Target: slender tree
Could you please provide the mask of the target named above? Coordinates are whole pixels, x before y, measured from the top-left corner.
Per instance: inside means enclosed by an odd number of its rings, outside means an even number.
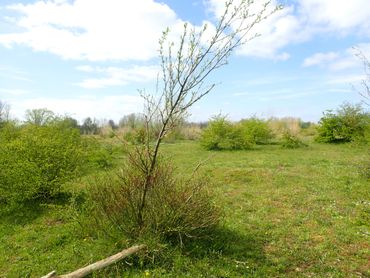
[[[141,147],[136,147],[134,152],[129,155],[130,160],[138,166],[146,177],[143,185],[141,201],[138,210],[138,223],[141,227],[143,220],[143,211],[146,205],[146,196],[152,185],[152,176],[156,167],[161,143],[164,138],[178,123],[182,119],[186,117],[189,108],[209,93],[215,87],[216,83],[208,83],[207,79],[211,73],[228,63],[228,59],[235,49],[243,45],[260,34],[252,33],[254,27],[281,7],[272,7],[271,1],[255,3],[251,0],[242,0],[238,1],[228,0],[225,4],[225,10],[212,30],[206,23],[201,29],[184,24],[183,31],[177,44],[169,40],[169,29],[164,32],[159,42],[159,54],[161,65],[161,73],[158,79],[156,95],[150,95],[141,90],[141,94],[145,101],[145,110],[144,114],[146,131],[146,143]],[[151,143],[153,134],[156,134],[155,143]]]

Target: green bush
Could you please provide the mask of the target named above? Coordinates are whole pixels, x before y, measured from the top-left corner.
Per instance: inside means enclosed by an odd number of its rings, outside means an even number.
[[[0,131],[0,197],[4,203],[16,203],[28,200],[41,199],[49,198],[59,192],[63,183],[75,177],[83,164],[84,158],[83,149],[79,130],[73,128],[69,128],[62,122],[57,121],[50,124],[42,126],[28,124],[22,127],[18,127],[14,125],[8,125]]]
[[[105,145],[101,144],[98,140],[92,137],[86,137],[88,138],[84,138],[83,142],[86,158],[87,165],[84,166],[87,166],[93,169],[107,169],[113,166],[113,153],[114,151],[112,145],[109,144]]]
[[[212,119],[209,123],[207,127],[203,131],[201,135],[201,145],[205,148],[209,150],[231,150],[246,149],[251,147],[250,142],[245,140],[245,137],[243,137],[243,131],[240,127],[234,125],[230,122],[223,116],[217,116]]]
[[[305,147],[308,145],[304,143],[303,143],[301,139],[295,135],[293,134],[288,130],[286,130],[283,134],[281,141],[281,145],[283,148],[292,149],[296,148]]]
[[[212,199],[208,187],[208,180],[201,178],[194,178],[186,179],[177,177],[169,163],[163,163],[157,164],[152,176],[151,186],[146,196],[146,203],[142,213],[143,219],[142,223],[138,220],[144,185],[146,176],[135,165],[140,162],[139,157],[130,157],[135,160],[128,163],[118,174],[97,177],[87,191],[87,200],[81,222],[89,226],[87,229],[95,233],[107,234],[112,237],[122,241],[122,235],[126,238],[136,240],[140,237],[159,238],[163,240],[177,241],[181,242],[187,238],[207,235],[207,231],[219,222],[219,213]],[[86,222],[86,216],[90,220]]]
[[[273,134],[271,129],[266,121],[254,117],[249,119],[243,120],[240,122],[240,126],[242,130],[243,136],[245,141],[254,144],[267,144],[273,138]]]
[[[353,105],[346,103],[336,110],[336,113],[330,110],[324,112],[324,116],[320,120],[317,130],[318,130],[318,134],[316,138],[317,141],[327,143],[331,143],[350,142],[358,140],[366,140],[366,135],[369,128],[370,122],[370,117],[369,113],[365,113],[360,105]]]
[[[147,138],[145,127],[142,126],[134,129],[130,129],[125,132],[123,136],[124,140],[134,145],[137,145],[144,144],[146,140],[146,136]]]

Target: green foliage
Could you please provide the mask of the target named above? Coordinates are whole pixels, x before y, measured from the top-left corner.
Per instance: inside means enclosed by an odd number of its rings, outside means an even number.
[[[246,149],[251,147],[251,143],[244,138],[243,134],[243,130],[238,126],[234,125],[223,116],[216,116],[209,122],[208,126],[204,130],[201,135],[201,145],[205,148],[209,150],[229,150]]]
[[[104,145],[102,144],[94,138],[86,137],[88,138],[84,138],[83,142],[86,159],[86,162],[89,164],[86,166],[91,166],[92,169],[108,169],[112,167],[113,165],[113,149],[111,145]]]
[[[267,144],[273,138],[273,134],[271,129],[269,126],[268,122],[254,117],[249,119],[243,120],[240,123],[241,128],[243,133],[244,140],[253,144]]]
[[[49,198],[59,192],[63,183],[72,179],[76,176],[79,171],[84,159],[82,144],[80,135],[78,129],[67,128],[64,122],[54,122],[51,124],[42,126],[38,125],[30,124],[20,127],[10,124],[3,128],[0,132],[0,195],[3,202],[10,203],[16,203],[29,200]]]
[[[303,147],[304,147],[308,146],[298,137],[288,130],[286,130],[283,134],[281,141],[281,145],[283,148],[292,149]]]
[[[236,124],[234,124],[229,121],[223,116],[216,116],[210,121],[208,127],[201,133],[201,145],[208,150],[229,150],[250,149],[256,144],[266,144],[273,138],[273,134],[267,122],[256,118],[252,118],[243,120]]]
[[[143,126],[133,129],[129,129],[125,132],[123,136],[124,140],[134,145],[138,145],[143,144],[146,140],[146,131],[144,127]]]
[[[187,179],[176,177],[170,164],[161,162],[155,168],[151,177],[151,184],[146,196],[146,204],[142,212],[142,223],[138,217],[144,191],[144,186],[146,177],[136,165],[140,162],[140,156],[130,158],[136,160],[131,163],[127,163],[122,171],[116,175],[109,175],[97,177],[88,192],[87,214],[92,220],[91,224],[97,232],[103,232],[119,240],[123,235],[127,238],[135,240],[139,237],[159,238],[163,240],[179,240],[180,244],[187,238],[204,235],[219,222],[219,214],[208,190],[208,180],[194,177]]]
[[[369,113],[365,113],[360,105],[353,105],[346,103],[337,109],[336,113],[330,110],[325,112],[323,117],[320,120],[318,127],[318,134],[316,140],[320,142],[331,143],[350,142],[358,140],[364,140],[366,137],[366,133],[369,128],[370,122],[370,117]]]

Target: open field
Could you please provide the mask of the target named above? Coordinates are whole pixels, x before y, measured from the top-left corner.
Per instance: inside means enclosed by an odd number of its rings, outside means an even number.
[[[369,238],[370,208],[369,172],[369,155],[367,147],[350,144],[329,145],[312,143],[309,147],[291,150],[283,149],[278,145],[265,145],[249,151],[205,151],[195,142],[180,142],[163,145],[162,151],[176,164],[181,174],[189,174],[199,161],[209,159],[203,166],[201,171],[210,176],[214,184],[218,204],[224,212],[223,223],[215,233],[213,240],[196,240],[186,245],[182,250],[167,246],[166,256],[154,257],[142,261],[134,257],[107,269],[96,276],[113,277],[266,277],[368,277],[370,266]],[[121,242],[112,242],[105,238],[93,238],[83,231],[75,219],[67,195],[56,202],[35,207],[30,205],[16,212],[2,213],[0,220],[0,277],[37,277],[55,269],[59,273],[65,273],[110,255],[127,246],[124,238]],[[87,176],[67,186],[68,190],[77,191],[86,184]]]

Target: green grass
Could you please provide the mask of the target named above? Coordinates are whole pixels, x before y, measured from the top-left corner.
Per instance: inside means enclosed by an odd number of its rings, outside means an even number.
[[[250,151],[232,151],[212,152],[203,150],[194,141],[163,145],[163,151],[178,168],[180,174],[188,175],[199,162],[208,159],[200,170],[213,179],[218,203],[224,213],[223,223],[213,235],[213,240],[196,240],[186,244],[183,249],[166,246],[167,252],[159,256],[153,256],[143,259],[131,258],[94,275],[105,277],[127,276],[132,277],[301,277],[365,277],[369,275],[370,198],[369,181],[362,167],[369,163],[369,154],[366,146],[312,144],[306,148],[288,150],[276,145],[266,145]],[[80,227],[67,204],[60,202],[36,206],[27,206],[19,211],[0,214],[0,277],[38,277],[55,269],[60,275],[110,255],[128,245],[125,241],[114,243],[105,238],[93,238]],[[82,179],[74,183],[73,188],[82,188],[86,182]]]

